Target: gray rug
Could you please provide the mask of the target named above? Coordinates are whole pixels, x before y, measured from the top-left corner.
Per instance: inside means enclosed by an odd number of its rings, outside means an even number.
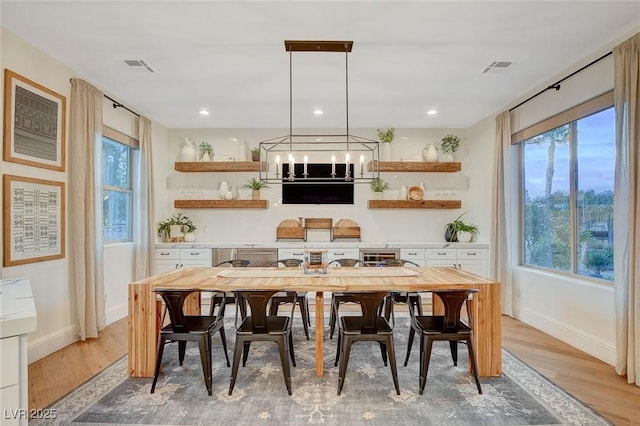
[[[322,424],[381,425],[399,424],[404,425],[609,425],[607,421],[592,410],[538,374],[507,351],[503,350],[503,376],[496,378],[481,378],[483,394],[479,395],[472,377],[467,370],[467,355],[465,346],[460,346],[458,367],[453,366],[447,342],[435,342],[425,394],[418,396],[418,346],[416,341],[408,367],[403,367],[408,331],[408,318],[398,318],[394,329],[401,395],[396,395],[389,368],[383,365],[378,344],[363,342],[353,345],[344,387],[341,396],[337,396],[337,368],[333,367],[336,339],[325,339],[325,376],[317,378],[314,371],[314,342],[305,340],[300,322],[294,323],[297,368],[292,369],[293,396],[288,395],[284,384],[277,350],[273,343],[259,342],[252,344],[247,366],[240,369],[232,397],[228,395],[230,369],[225,365],[218,334],[214,340],[213,396],[208,396],[203,380],[197,344],[188,347],[184,365],[180,367],[177,361],[177,344],[171,342],[164,351],[163,369],[155,393],[150,395],[151,379],[128,378],[126,357],[115,363],[93,379],[50,407],[56,410],[57,420],[30,422],[36,424],[244,425]],[[231,358],[234,338],[233,322],[228,320],[227,329]]]

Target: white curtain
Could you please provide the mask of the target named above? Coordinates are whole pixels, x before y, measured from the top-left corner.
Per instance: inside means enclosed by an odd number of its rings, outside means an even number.
[[[137,195],[134,205],[136,229],[136,260],[135,279],[138,280],[145,278],[151,275],[151,267],[152,251],[154,247],[155,239],[155,228],[153,206],[153,201],[154,197],[153,190],[152,145],[151,130],[151,121],[144,117],[140,116],[139,121],[139,158],[136,183]]]
[[[81,340],[98,336],[98,332],[105,327],[105,305],[103,275],[102,226],[101,167],[101,155],[102,111],[103,93],[85,81],[78,79],[71,79],[70,126],[69,149],[69,213],[68,217],[69,229],[69,273],[72,296],[71,300],[75,300],[75,305]]]
[[[494,214],[492,226],[491,261],[491,277],[501,283],[502,299],[502,313],[513,316],[513,294],[511,274],[511,267],[512,252],[510,243],[512,239],[511,224],[512,212],[512,169],[511,122],[511,114],[508,110],[503,112],[496,117],[496,123],[495,176],[492,197]]]
[[[627,381],[640,386],[640,254],[640,195],[638,191],[640,184],[640,153],[639,149],[640,127],[640,33],[613,49],[615,75],[614,86],[614,103],[616,119],[616,163],[614,217],[614,239],[615,243],[614,266],[615,274],[614,281],[615,291],[617,359],[616,370],[618,374],[627,376]]]

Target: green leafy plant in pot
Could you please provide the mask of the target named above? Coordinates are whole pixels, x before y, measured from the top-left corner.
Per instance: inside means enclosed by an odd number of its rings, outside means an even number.
[[[177,238],[183,238],[185,234],[193,233],[197,228],[190,218],[182,212],[177,212],[167,219],[158,223],[157,235],[165,241]]]
[[[389,188],[389,184],[383,180],[379,178],[376,178],[371,181],[370,187],[371,185],[371,189],[374,193],[374,198],[377,199],[381,199],[382,197],[382,193]]]
[[[455,220],[445,225],[445,240],[449,242],[457,242],[463,240],[462,242],[467,242],[478,235],[479,233],[477,226],[472,224],[465,224],[461,219],[463,215],[468,212],[464,212],[455,219]]]
[[[260,148],[258,147],[251,149],[251,155],[252,161],[259,161],[260,159]]]
[[[447,156],[447,161],[453,161],[454,158],[453,155],[459,148],[461,142],[459,137],[451,134],[447,134],[442,138],[440,147],[442,152]]]
[[[260,190],[264,188],[269,188],[271,187],[264,182],[260,180],[255,178],[251,178],[248,182],[247,184],[243,185],[243,188],[250,189],[252,190],[252,199],[255,200],[259,200],[260,198]]]

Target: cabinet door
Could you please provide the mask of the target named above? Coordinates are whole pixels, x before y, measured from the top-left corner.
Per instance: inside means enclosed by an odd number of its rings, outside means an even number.
[[[197,262],[192,266],[206,266],[208,267],[212,266],[212,262],[211,249],[180,249],[180,258],[181,264],[185,264],[187,262]]]
[[[408,260],[417,264],[420,266],[426,266],[426,254],[425,249],[412,249],[410,248],[406,249],[400,249],[400,259]]]
[[[152,275],[156,275],[173,270],[179,268],[180,264],[180,259],[172,260],[166,260],[153,260]]]
[[[480,276],[486,277],[488,274],[488,268],[485,261],[458,261],[459,269],[473,273]]]
[[[459,269],[463,270],[482,276],[487,276],[489,268],[488,265],[488,249],[457,249],[457,261]]]

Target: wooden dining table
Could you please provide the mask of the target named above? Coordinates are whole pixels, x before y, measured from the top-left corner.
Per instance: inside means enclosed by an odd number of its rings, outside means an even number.
[[[129,336],[128,367],[130,377],[153,377],[155,364],[159,329],[161,324],[162,309],[155,292],[155,288],[174,289],[192,289],[200,291],[266,290],[283,290],[315,292],[315,369],[317,377],[323,375],[323,358],[325,331],[324,322],[324,292],[351,291],[423,291],[454,288],[475,288],[479,290],[471,304],[471,312],[479,376],[500,376],[502,371],[501,358],[501,283],[468,272],[449,267],[389,268],[329,268],[326,274],[313,271],[306,273],[300,268],[237,268],[193,267],[173,270],[129,284],[128,330]],[[185,305],[185,312],[198,313],[200,308],[199,292],[195,292]],[[434,315],[442,312],[442,306],[437,297],[433,300]]]

